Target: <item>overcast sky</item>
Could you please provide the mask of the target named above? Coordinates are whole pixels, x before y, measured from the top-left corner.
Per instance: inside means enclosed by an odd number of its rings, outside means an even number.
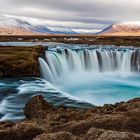
[[[34,19],[34,23],[41,22],[46,22],[50,27],[55,28],[69,28],[81,31],[101,30],[114,22],[119,21],[139,21],[140,19],[140,0],[0,0],[0,13],[3,14],[7,14],[19,16],[32,17],[42,19],[38,20]],[[47,21],[41,20],[46,19]]]

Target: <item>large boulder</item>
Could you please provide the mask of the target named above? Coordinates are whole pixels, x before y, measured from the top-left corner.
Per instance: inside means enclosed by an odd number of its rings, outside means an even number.
[[[32,97],[25,105],[24,109],[24,113],[26,117],[26,118],[30,119],[37,118],[41,118],[46,117],[46,115],[52,111],[53,111],[53,109],[52,105],[51,105],[44,100],[43,96],[39,95]]]

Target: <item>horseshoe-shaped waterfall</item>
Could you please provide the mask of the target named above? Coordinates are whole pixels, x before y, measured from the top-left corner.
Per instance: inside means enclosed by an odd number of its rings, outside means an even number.
[[[106,103],[114,103],[122,100],[126,100],[130,98],[139,96],[140,92],[139,91],[140,87],[138,83],[139,79],[138,80],[139,75],[140,65],[140,53],[139,49],[110,46],[87,46],[89,47],[81,46],[83,47],[77,46],[58,46],[60,47],[50,48],[45,52],[45,58],[39,58],[40,67],[43,78],[49,82],[62,91],[67,93],[69,96],[74,97],[78,100],[82,100],[95,105],[102,105]],[[134,90],[136,92],[133,94]]]
[[[0,90],[1,94],[0,111],[0,120],[20,120],[24,117],[23,112],[23,108],[28,99],[33,96],[39,94],[43,95],[47,100],[49,102],[56,106],[62,106],[86,108],[93,107],[94,105],[99,106],[106,104],[110,104],[122,101],[126,101],[136,97],[140,97],[140,57],[140,50],[137,48],[129,47],[101,46],[73,45],[69,45],[61,44],[63,45],[49,46],[44,55],[39,58],[40,68],[42,74],[42,78],[24,78],[8,79],[0,80]]]

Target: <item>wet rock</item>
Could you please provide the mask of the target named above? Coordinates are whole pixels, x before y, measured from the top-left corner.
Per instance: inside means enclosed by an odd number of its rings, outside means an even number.
[[[24,112],[25,116],[29,119],[36,118],[42,118],[48,114],[46,113],[50,113],[53,109],[52,105],[48,104],[44,99],[43,96],[39,95],[37,96],[36,96],[30,99],[26,104],[24,108]]]

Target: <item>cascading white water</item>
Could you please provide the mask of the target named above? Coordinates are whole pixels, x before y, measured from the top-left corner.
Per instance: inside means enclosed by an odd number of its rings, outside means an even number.
[[[133,97],[139,97],[140,93],[139,91],[140,87],[138,83],[139,79],[140,59],[140,50],[136,48],[118,48],[114,46],[82,46],[58,46],[53,48],[50,47],[45,53],[45,59],[39,58],[40,65],[43,78],[51,83],[58,89],[63,92],[67,93],[68,97],[75,97],[78,101],[80,100],[96,105],[102,105],[106,103],[114,103],[117,101],[122,101],[130,99]]]
[[[52,83],[55,82],[53,81],[54,77],[47,63],[41,58],[39,58],[39,59],[41,70],[42,77]]]
[[[131,68],[132,54],[133,54],[135,50],[129,49],[124,50],[108,49],[85,49],[77,50],[65,49],[62,51],[46,51],[45,56],[46,54],[46,64],[45,61],[41,58],[39,58],[40,66],[41,66],[42,74],[43,78],[49,81],[54,83],[55,80],[63,75],[63,76],[69,74],[73,72],[75,73],[84,72],[89,72],[93,74],[95,73],[112,72],[127,73],[131,72]]]

